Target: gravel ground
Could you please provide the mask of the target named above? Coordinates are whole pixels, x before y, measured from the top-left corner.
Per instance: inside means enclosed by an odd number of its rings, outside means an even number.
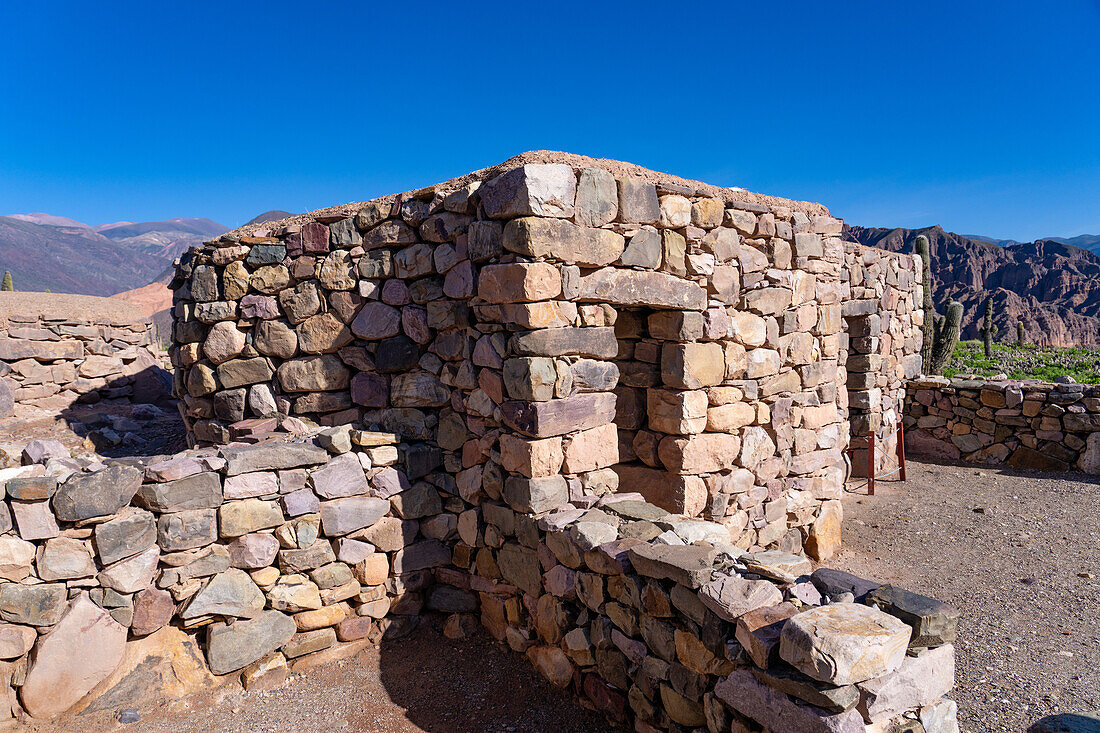
[[[827,565],[886,582],[892,582],[952,604],[962,611],[957,648],[957,687],[952,696],[959,703],[961,728],[968,733],[984,731],[1021,731],[1040,717],[1059,712],[1079,712],[1100,709],[1100,518],[1100,484],[1081,474],[1025,473],[996,469],[949,466],[909,461],[907,483],[878,482],[876,497],[850,493],[845,501],[844,550]]]
[[[163,701],[153,707],[140,709],[141,721],[124,725],[117,722],[115,710],[83,715],[57,726],[41,725],[16,729],[26,733],[115,730],[139,733],[207,733],[226,731],[258,733],[374,732],[397,733],[552,733],[582,731],[609,733],[613,730],[598,713],[584,709],[541,677],[522,655],[516,654],[483,633],[461,641],[449,641],[439,632],[440,619],[428,619],[409,637],[364,650],[359,656],[293,674],[284,687],[268,692],[245,692],[238,687],[226,686],[179,701]]]

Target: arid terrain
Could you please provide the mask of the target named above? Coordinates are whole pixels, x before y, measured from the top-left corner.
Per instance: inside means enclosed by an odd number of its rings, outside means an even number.
[[[957,648],[957,681],[952,696],[958,702],[960,724],[967,733],[1023,730],[1032,722],[1051,713],[1092,711],[1100,708],[1100,521],[1095,509],[1100,493],[1100,484],[1082,474],[1023,473],[1006,470],[909,462],[907,483],[878,482],[875,497],[865,496],[865,488],[845,500],[844,549],[828,565],[881,581],[895,583],[954,605],[962,611]]]
[[[1006,343],[1016,342],[1017,322],[1023,322],[1027,343],[1045,346],[1088,346],[1100,343],[1100,260],[1094,252],[1052,239],[1003,246],[981,239],[947,232],[939,226],[916,229],[845,226],[845,238],[865,245],[906,253],[913,252],[916,235],[928,236],[932,260],[933,293],[937,311],[942,314],[949,297],[963,303],[963,338],[978,338],[986,302],[991,297],[994,303],[994,323],[999,329],[996,341]]]

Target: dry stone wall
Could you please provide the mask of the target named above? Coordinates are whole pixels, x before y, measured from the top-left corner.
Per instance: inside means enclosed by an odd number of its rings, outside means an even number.
[[[842,391],[842,412],[850,425],[852,472],[855,476],[867,476],[867,436],[872,432],[882,441],[876,451],[876,474],[896,467],[897,430],[904,416],[907,381],[921,374],[921,357],[923,310],[922,270],[918,256],[894,253],[853,243],[845,243],[844,258],[845,293],[843,303],[844,337],[842,341],[841,364],[845,365],[846,389]]]
[[[986,464],[1004,464],[1018,468],[1052,471],[1080,470],[1092,474],[1100,474],[1100,386],[1071,383],[1051,383],[958,377],[951,379],[925,376],[909,382],[905,417],[908,445],[912,453],[947,460]]]
[[[72,459],[57,442],[33,441],[24,451],[24,466],[0,471],[4,493],[0,557],[0,715],[48,718],[101,705],[132,706],[142,694],[158,699],[237,679],[250,691],[278,686],[291,670],[345,657],[411,631],[425,612],[446,613],[445,633],[454,639],[480,623],[494,636],[526,656],[552,684],[583,697],[609,717],[638,731],[864,731],[866,722],[881,730],[957,731],[952,688],[957,611],[928,598],[813,565],[802,557],[775,550],[746,553],[732,544],[725,525],[668,513],[632,492],[599,495],[588,489],[553,511],[532,513],[489,498],[471,507],[445,472],[419,473],[417,449],[397,436],[343,426],[318,430],[293,417],[280,424],[294,435],[270,433],[275,421],[254,424],[246,442],[106,465]]]
[[[549,511],[588,491],[603,495],[626,481],[664,508],[726,524],[740,548],[803,548],[826,558],[837,546],[847,427],[839,411],[843,247],[840,222],[814,207],[762,203],[642,176],[614,175],[603,167],[551,163],[518,165],[483,180],[468,180],[297,219],[292,224],[228,234],[185,256],[175,282],[175,383],[192,436],[199,444],[231,440],[239,422],[277,415],[307,416],[323,425],[350,424],[393,432],[414,444],[423,471],[440,470],[453,479],[464,502],[501,497],[518,511]]]
[[[168,388],[154,372],[166,375],[154,344],[152,324],[142,319],[82,319],[69,314],[52,315],[36,312],[24,314],[12,313],[0,319],[0,416],[10,415],[15,404],[31,406],[51,411],[61,411],[76,402],[123,401],[153,402],[167,395]]]

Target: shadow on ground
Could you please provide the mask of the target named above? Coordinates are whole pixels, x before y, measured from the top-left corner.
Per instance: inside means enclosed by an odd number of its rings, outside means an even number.
[[[154,364],[131,376],[110,380],[104,387],[84,395],[76,402],[61,410],[58,415],[74,434],[91,442],[97,454],[116,459],[170,454],[186,449],[186,429],[171,393],[171,374]]]
[[[557,733],[561,731],[617,731],[599,713],[582,708],[570,691],[555,688],[537,672],[524,656],[493,640],[481,629],[472,637],[455,641],[445,638],[440,631],[442,617],[424,617],[418,627],[405,637],[382,643],[379,651],[380,679],[391,700],[404,709],[407,720],[417,729],[427,731],[484,731],[488,732],[521,731],[528,733]]]

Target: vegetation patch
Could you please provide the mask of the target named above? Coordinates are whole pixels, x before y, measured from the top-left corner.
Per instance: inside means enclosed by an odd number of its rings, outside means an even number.
[[[1081,348],[1061,348],[1020,345],[993,344],[990,358],[984,355],[982,342],[977,339],[959,342],[949,363],[943,371],[944,376],[951,377],[961,374],[973,374],[990,377],[1002,373],[1013,379],[1030,379],[1051,381],[1060,376],[1068,376],[1081,383],[1088,384],[1100,384],[1100,350]]]

